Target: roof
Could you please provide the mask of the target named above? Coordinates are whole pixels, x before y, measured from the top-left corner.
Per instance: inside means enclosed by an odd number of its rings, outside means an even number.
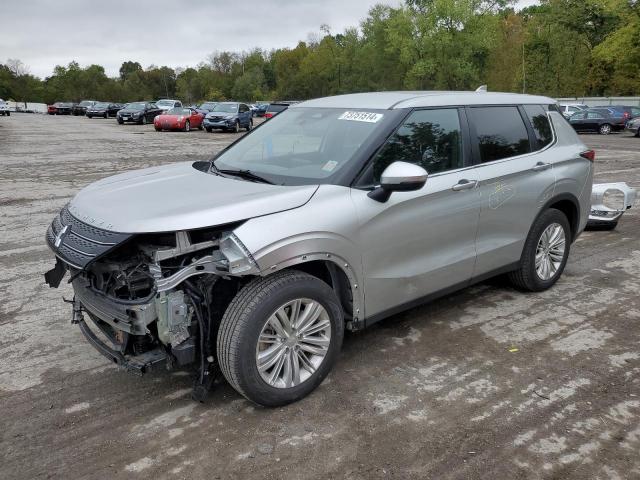
[[[393,109],[453,105],[518,104],[555,104],[556,101],[548,97],[508,93],[457,91],[397,91],[393,92],[380,92],[349,94],[315,99],[297,104],[291,108],[305,107],[328,108],[355,108],[378,109]]]

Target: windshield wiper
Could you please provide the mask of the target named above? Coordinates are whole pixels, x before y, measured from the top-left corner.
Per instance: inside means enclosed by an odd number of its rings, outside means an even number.
[[[218,169],[212,161],[214,172],[219,173],[231,175],[243,178],[257,182],[269,184],[273,184],[275,183],[261,176],[254,173],[249,170],[244,169],[233,170],[235,169]]]

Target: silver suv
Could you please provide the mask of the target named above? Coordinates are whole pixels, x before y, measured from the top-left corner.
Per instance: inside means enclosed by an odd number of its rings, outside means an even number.
[[[257,404],[278,406],[303,398],[322,382],[335,362],[346,330],[360,330],[386,317],[494,275],[507,274],[521,290],[540,291],[551,287],[563,272],[571,245],[588,221],[594,153],[586,149],[549,97],[479,92],[386,92],[329,97],[296,104],[229,146],[209,162],[182,163],[120,174],[85,187],[55,218],[45,237],[57,258],[56,266],[45,275],[49,285],[56,288],[67,271],[74,289],[73,322],[102,354],[128,370],[142,373],[157,363],[169,367],[192,366],[197,374],[193,397],[202,400],[219,371],[237,391]]]

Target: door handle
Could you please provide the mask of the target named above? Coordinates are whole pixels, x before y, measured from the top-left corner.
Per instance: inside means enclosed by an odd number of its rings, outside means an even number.
[[[459,191],[466,190],[474,188],[477,184],[477,180],[473,180],[461,179],[458,183],[453,186],[452,189],[454,191]]]
[[[532,170],[537,172],[538,171],[543,171],[552,167],[552,164],[549,163],[539,162],[533,167],[532,166]]]

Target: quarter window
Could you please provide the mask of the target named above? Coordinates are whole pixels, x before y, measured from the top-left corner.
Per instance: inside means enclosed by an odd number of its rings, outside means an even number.
[[[513,106],[497,106],[495,107],[475,107],[469,108],[470,120],[476,131],[476,141],[478,142],[481,162],[488,162],[528,153],[532,151],[526,127],[517,107]]]
[[[535,134],[537,144],[535,149],[538,150],[543,148],[552,142],[552,132],[549,120],[542,106],[538,105],[524,105],[524,109],[528,117]]]
[[[402,161],[422,166],[430,174],[463,167],[463,161],[460,123],[457,109],[447,109],[421,110],[413,112],[393,135],[389,138],[375,158],[373,164],[374,181],[378,183],[382,173],[390,164],[396,161]]]

